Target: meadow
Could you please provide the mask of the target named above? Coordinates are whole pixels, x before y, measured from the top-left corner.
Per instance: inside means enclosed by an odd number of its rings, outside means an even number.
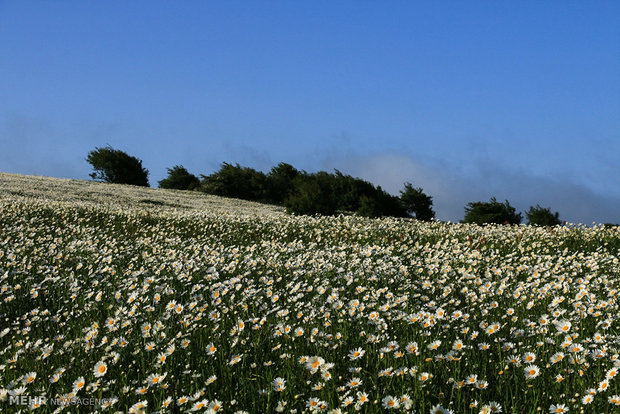
[[[274,207],[194,193],[67,180],[0,174],[0,412],[19,412],[283,412],[548,413],[620,413],[620,313],[618,309],[620,227],[571,225],[552,228],[522,226],[483,226],[384,218],[291,216]]]

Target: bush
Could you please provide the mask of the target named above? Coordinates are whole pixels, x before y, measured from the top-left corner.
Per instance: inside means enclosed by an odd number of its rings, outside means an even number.
[[[354,212],[358,212],[358,214],[367,215],[359,212],[362,204],[376,198],[376,188],[370,183],[364,180],[343,174],[336,169],[334,174],[329,175],[332,177],[335,196],[338,202],[338,210]]]
[[[376,199],[363,195],[359,201],[359,207],[356,211],[358,215],[365,217],[376,218],[381,216],[381,208],[379,204]]]
[[[421,188],[413,188],[411,183],[407,182],[401,193],[400,199],[407,213],[419,220],[428,221],[432,220],[435,216],[435,213],[432,208],[432,197],[425,194]]]
[[[95,180],[119,184],[126,184],[149,187],[148,176],[148,171],[142,167],[142,161],[120,150],[116,150],[109,146],[102,148],[98,148],[89,152],[86,159],[92,166],[95,171],[89,175]]]
[[[290,213],[311,215],[316,214],[331,215],[340,212],[354,212],[360,215],[371,217],[392,216],[406,218],[407,214],[399,198],[391,195],[368,182],[337,171],[333,174],[322,171],[312,174],[297,170],[291,164],[281,163],[274,167],[266,174],[249,168],[223,163],[220,170],[208,176],[202,176],[200,190],[212,194],[228,197],[285,205]]]
[[[242,167],[238,164],[234,165],[223,163],[220,170],[208,176],[203,175],[200,189],[207,193],[220,196],[243,199],[253,201],[264,201],[265,197],[266,178],[265,174],[248,167]]]
[[[465,213],[464,222],[467,223],[483,224],[487,223],[504,224],[520,224],[522,220],[522,216],[521,213],[517,214],[514,207],[511,206],[507,200],[503,203],[498,202],[494,197],[488,202],[469,202],[465,208]]]
[[[526,213],[526,217],[529,225],[548,226],[552,226],[559,225],[562,223],[559,217],[559,212],[552,213],[550,208],[543,208],[539,205],[536,205],[536,207],[531,206],[529,210]]]
[[[272,168],[266,178],[266,182],[265,195],[268,202],[275,204],[283,205],[287,199],[293,193],[295,179],[300,175],[300,172],[291,165],[286,163],[279,163],[278,165]]]
[[[313,174],[304,174],[297,177],[293,191],[290,197],[287,199],[285,204],[289,213],[305,215],[312,215],[316,214],[327,215],[332,215],[336,213],[338,205],[334,192],[333,180],[327,172],[320,172]]]
[[[188,190],[192,190],[198,187],[200,180],[194,175],[190,173],[181,165],[178,165],[167,169],[168,173],[168,177],[158,182],[160,188],[171,189]]]
[[[379,186],[376,190],[376,192],[374,196],[379,206],[379,216],[402,217],[409,217],[399,197],[394,196],[386,192]]]

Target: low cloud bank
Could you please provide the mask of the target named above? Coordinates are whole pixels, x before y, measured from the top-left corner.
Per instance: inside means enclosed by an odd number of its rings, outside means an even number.
[[[513,171],[492,162],[480,160],[467,166],[458,166],[435,160],[425,161],[417,160],[407,155],[391,153],[368,156],[348,156],[340,159],[332,157],[323,161],[322,168],[328,170],[336,168],[343,172],[362,178],[380,186],[390,193],[397,194],[403,187],[403,183],[409,181],[416,187],[422,187],[427,194],[432,196],[438,219],[456,222],[463,218],[465,204],[474,201],[485,201],[495,196],[499,201],[507,200],[520,211],[525,212],[530,206],[538,204],[544,207],[550,207],[552,211],[559,211],[561,219],[574,223],[592,224],[593,223],[620,223],[620,198],[598,193],[586,186],[570,181],[569,176],[564,179],[556,177],[551,178],[534,176],[524,171]]]

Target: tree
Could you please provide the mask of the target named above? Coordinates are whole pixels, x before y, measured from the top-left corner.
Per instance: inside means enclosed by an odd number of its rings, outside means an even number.
[[[507,200],[503,203],[498,202],[494,197],[488,202],[469,202],[465,208],[465,214],[464,223],[470,223],[483,224],[487,223],[506,224],[517,224],[521,223],[522,219],[521,213],[517,214],[514,207],[511,206]]]
[[[552,213],[550,208],[543,208],[537,204],[536,207],[531,206],[529,210],[526,213],[526,217],[530,225],[548,226],[552,226],[559,225],[563,222],[559,219],[559,212]]]
[[[203,174],[199,190],[210,194],[276,204],[286,206],[288,211],[297,214],[316,214],[331,215],[340,212],[356,213],[363,216],[376,217],[390,216],[397,217],[408,217],[405,209],[399,197],[387,193],[369,182],[344,174],[337,170],[333,174],[323,171],[311,174],[301,171],[286,163],[279,163],[266,174],[248,167],[223,163],[219,171],[207,176]]]
[[[288,212],[303,215],[312,215],[316,214],[327,215],[332,215],[336,213],[338,205],[333,186],[333,177],[326,172],[322,171],[314,174],[301,174],[295,180],[295,185],[291,196],[287,199],[285,204]]]
[[[359,207],[356,212],[359,215],[372,218],[388,216],[393,217],[409,217],[403,206],[399,198],[388,193],[378,187],[371,196],[362,195],[359,201]]]
[[[267,176],[266,189],[266,198],[271,203],[283,205],[285,201],[291,194],[294,187],[294,179],[301,173],[291,165],[287,163],[282,162],[272,168]]]
[[[376,218],[381,216],[381,207],[375,198],[373,198],[363,195],[359,200],[359,207],[356,212],[360,216],[372,218]]]
[[[334,174],[330,174],[333,184],[333,190],[337,199],[338,205],[338,210],[347,211],[351,212],[355,211],[359,214],[376,218],[376,214],[369,215],[364,212],[368,210],[369,204],[369,200],[374,200],[377,191],[375,187],[370,183],[361,179],[346,175],[336,169]],[[374,201],[374,211],[378,211],[378,204]],[[364,203],[366,206],[363,211],[359,211]]]
[[[264,201],[266,178],[265,174],[248,167],[242,167],[238,164],[234,165],[224,162],[221,166],[220,170],[208,176],[202,175],[201,190],[209,194],[227,197],[243,199],[253,201]]]
[[[109,146],[102,148],[96,148],[88,153],[86,160],[92,165],[94,172],[89,175],[95,180],[119,184],[128,184],[149,187],[148,176],[149,171],[142,167],[142,161],[120,150],[116,150]]]
[[[200,180],[194,175],[188,172],[182,165],[177,165],[168,169],[168,177],[158,182],[160,188],[172,189],[187,190],[193,190],[200,184]]]
[[[435,213],[432,208],[432,197],[425,194],[421,188],[413,188],[412,183],[406,182],[403,189],[400,193],[400,199],[406,210],[409,215],[414,216],[417,220],[430,221],[435,217]]]

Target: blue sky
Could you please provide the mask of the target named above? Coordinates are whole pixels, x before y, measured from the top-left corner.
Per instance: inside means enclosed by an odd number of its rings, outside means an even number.
[[[525,1],[390,1],[241,1],[163,2],[153,1],[0,1],[0,171],[86,179],[91,170],[85,159],[89,150],[108,144],[138,157],[150,172],[151,186],[166,176],[166,168],[180,163],[196,175],[212,173],[226,160],[265,171],[282,160],[307,171],[336,169],[368,180],[396,194],[408,180],[432,196],[439,219],[460,221],[465,203],[495,197],[508,200],[522,211],[535,204],[550,207],[570,222],[620,222],[620,1]]]

